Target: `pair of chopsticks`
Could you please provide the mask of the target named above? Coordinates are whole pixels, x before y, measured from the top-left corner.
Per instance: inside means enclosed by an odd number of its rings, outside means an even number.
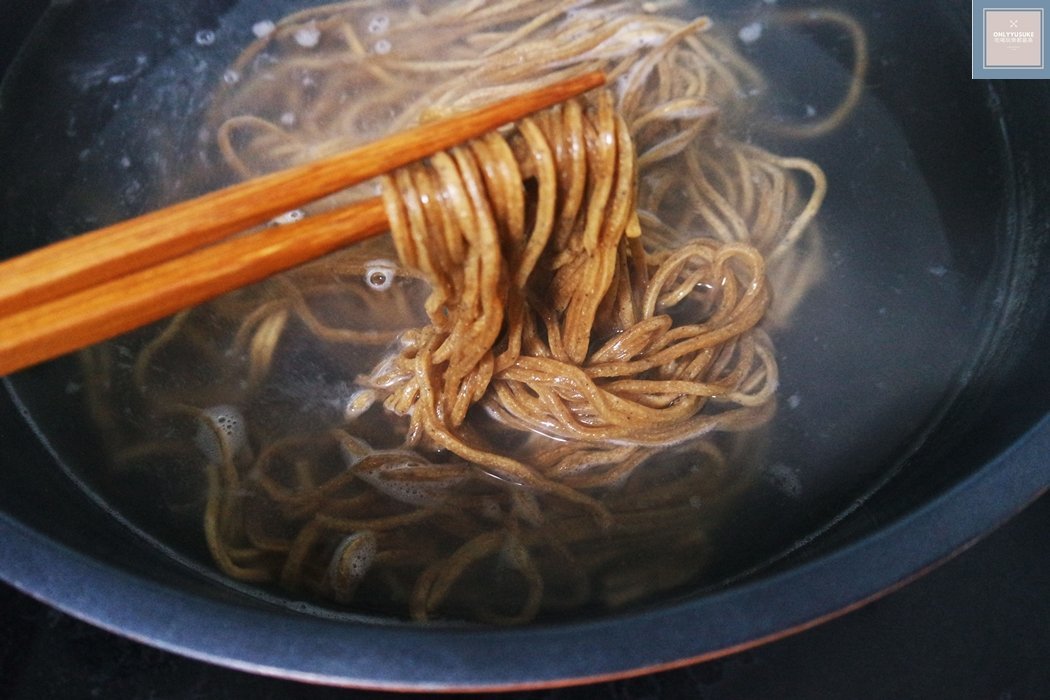
[[[298,207],[436,153],[605,84],[601,73],[590,73],[518,95],[485,107],[425,124],[339,155],[251,180],[114,225],[62,241],[0,263],[0,376],[113,337],[389,229],[381,199],[376,198],[249,235],[221,240]]]

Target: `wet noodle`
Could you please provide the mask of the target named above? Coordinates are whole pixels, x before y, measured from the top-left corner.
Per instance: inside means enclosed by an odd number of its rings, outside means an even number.
[[[494,2],[403,4],[387,12],[362,1],[323,6],[289,16],[237,58],[212,104],[208,125],[225,168],[243,178],[324,155],[413,123],[584,71],[605,70],[612,86],[393,173],[378,182],[392,234],[178,315],[139,348],[130,376],[93,387],[95,412],[123,469],[150,469],[187,456],[171,442],[122,432],[108,405],[122,380],[161,434],[189,437],[200,457],[201,516],[211,557],[227,576],[366,610],[509,623],[528,621],[545,610],[624,604],[694,580],[708,560],[708,530],[747,481],[747,454],[762,448],[758,430],[772,416],[779,375],[769,328],[786,321],[820,274],[819,236],[812,225],[827,188],[822,169],[808,160],[771,153],[748,140],[746,124],[761,118],[749,95],[765,82],[706,17],[685,20],[656,11],[662,3]],[[370,184],[339,196],[347,201],[375,194]],[[103,349],[89,356],[96,369],[109,366]]]

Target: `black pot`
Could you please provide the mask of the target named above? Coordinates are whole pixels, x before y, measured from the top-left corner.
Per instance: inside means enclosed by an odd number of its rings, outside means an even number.
[[[7,378],[0,406],[0,577],[36,598],[114,632],[185,655],[260,673],[361,687],[467,689],[537,686],[634,674],[715,657],[797,631],[856,607],[920,575],[1002,523],[1050,485],[1050,284],[1050,87],[1044,82],[970,80],[969,4],[936,3],[856,3],[850,7],[870,31],[873,62],[869,83],[898,125],[929,187],[957,269],[974,291],[968,308],[928,310],[974,321],[970,346],[944,352],[969,354],[961,369],[939,378],[937,420],[914,427],[914,434],[851,492],[829,500],[811,518],[810,533],[761,566],[711,586],[614,614],[506,629],[459,625],[427,626],[362,618],[336,619],[265,602],[185,567],[117,518],[63,467],[70,456],[95,450],[64,393],[70,366],[62,360]],[[31,153],[40,165],[20,179],[20,189],[5,181],[0,253],[5,257],[46,242],[52,231],[10,201],[56,202],[77,155],[75,145],[18,142],[15,129],[0,131],[4,152]],[[153,18],[122,14],[119,0],[63,5],[47,31],[69,33],[69,43],[104,40],[103,24],[81,25],[81,14],[130,22],[127,42],[152,56],[167,50],[133,27],[150,22],[189,29],[208,26],[230,3],[213,0],[169,8]],[[4,71],[48,3],[3,1],[0,65]],[[64,99],[60,76],[43,68],[38,83],[57,95],[25,108],[26,119],[59,119],[46,107]]]

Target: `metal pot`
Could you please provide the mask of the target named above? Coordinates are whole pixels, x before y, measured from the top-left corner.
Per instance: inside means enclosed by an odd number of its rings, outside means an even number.
[[[742,572],[717,586],[686,592],[619,613],[506,629],[450,624],[428,626],[363,618],[336,619],[267,603],[187,569],[121,522],[62,467],[69,454],[94,449],[68,408],[65,377],[69,369],[60,361],[7,378],[0,406],[0,577],[36,598],[114,632],[181,654],[255,672],[328,683],[379,688],[451,690],[540,686],[635,674],[711,658],[803,629],[858,606],[922,574],[1006,520],[1050,485],[1050,288],[1050,89],[1044,82],[970,80],[969,6],[959,2],[874,4],[844,3],[871,31],[871,88],[894,117],[927,182],[956,262],[984,305],[950,311],[983,323],[965,370],[937,389],[948,397],[934,424],[918,429],[907,449],[885,463],[847,500],[829,500],[813,518],[811,532],[761,567]],[[70,42],[100,40],[101,19],[186,29],[206,25],[230,7],[224,0],[190,3],[145,16],[120,14],[121,2],[74,3],[62,5],[46,31],[68,33]],[[63,187],[77,153],[74,144],[21,143],[6,125],[0,135],[5,150],[34,151],[40,166],[27,175],[35,201],[50,202]],[[3,2],[0,68],[5,71],[48,2]],[[6,256],[47,241],[49,230],[17,212],[7,191],[0,225],[0,253]],[[38,76],[40,85],[60,98],[63,88],[58,70]],[[128,40],[161,55],[167,48],[149,44],[148,32],[130,31]],[[44,121],[61,117],[27,107],[26,115]],[[90,15],[96,24],[81,25],[81,15]]]

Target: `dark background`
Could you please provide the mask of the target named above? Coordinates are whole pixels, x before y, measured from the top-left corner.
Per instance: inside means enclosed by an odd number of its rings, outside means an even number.
[[[712,700],[723,698],[849,698],[1025,700],[1050,696],[1050,496],[1043,496],[1002,528],[921,579],[862,608],[800,634],[715,661],[633,679],[586,686],[510,694],[504,697],[518,700],[694,698]],[[91,627],[0,584],[0,699],[118,698],[181,699],[285,698],[313,700],[373,698],[377,693],[303,685],[234,671],[169,654]]]

